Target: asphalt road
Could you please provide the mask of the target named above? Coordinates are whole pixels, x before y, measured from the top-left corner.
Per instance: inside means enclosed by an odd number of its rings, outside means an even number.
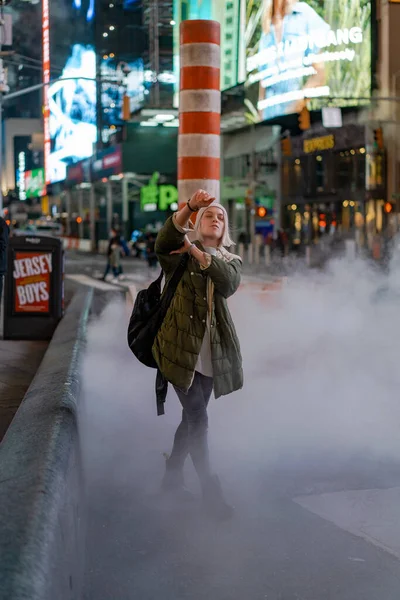
[[[267,393],[263,387],[255,388],[254,382],[232,398],[224,398],[212,403],[210,414],[211,452],[228,497],[235,507],[235,515],[231,522],[218,524],[203,516],[197,483],[191,464],[187,464],[187,484],[196,493],[193,503],[183,503],[164,496],[159,488],[163,472],[163,452],[169,451],[175,427],[179,419],[179,408],[173,394],[168,397],[166,417],[155,417],[154,373],[137,365],[122,340],[126,334],[127,309],[121,304],[109,307],[100,321],[92,326],[84,372],[82,437],[84,441],[88,509],[85,600],[245,600],[398,600],[400,588],[400,460],[379,457],[355,445],[350,453],[339,440],[325,446],[320,441],[301,446],[276,424],[263,423],[255,395]],[[88,272],[96,268],[100,260],[71,258],[67,272]]]

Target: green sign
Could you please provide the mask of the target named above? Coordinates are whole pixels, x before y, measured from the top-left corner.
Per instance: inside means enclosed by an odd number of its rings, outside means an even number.
[[[25,184],[26,198],[36,198],[45,196],[46,192],[45,173],[43,168],[25,172]]]
[[[141,210],[145,212],[150,212],[158,210],[165,211],[169,208],[172,210],[177,210],[178,206],[178,191],[176,187],[172,185],[157,185],[160,177],[159,172],[155,172],[152,176],[148,185],[142,187],[140,191],[140,200]]]

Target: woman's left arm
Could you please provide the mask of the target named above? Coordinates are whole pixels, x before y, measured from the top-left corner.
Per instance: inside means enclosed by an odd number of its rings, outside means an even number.
[[[236,292],[240,284],[241,278],[242,263],[240,259],[236,258],[228,262],[214,256],[207,256],[207,266],[201,265],[202,270],[210,277],[214,284],[215,290],[225,298],[228,298]]]
[[[189,241],[186,235],[183,246],[178,250],[171,252],[172,255],[181,254],[188,252],[191,256],[199,262],[201,270],[207,274],[213,282],[216,291],[226,298],[234,294],[240,285],[242,263],[240,259],[236,258],[228,262],[202,251]]]

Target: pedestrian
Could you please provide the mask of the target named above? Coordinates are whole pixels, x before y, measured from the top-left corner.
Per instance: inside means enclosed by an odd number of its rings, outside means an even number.
[[[118,278],[121,273],[121,267],[120,260],[123,249],[121,240],[121,236],[115,230],[111,230],[109,243],[107,251],[107,263],[105,272],[102,279],[105,281],[107,276],[112,269],[114,278]]]
[[[154,269],[157,265],[157,256],[155,250],[155,244],[156,238],[154,234],[153,233],[149,233],[147,238],[146,251],[146,256],[149,268]]]
[[[227,304],[227,298],[234,294],[241,282],[241,258],[230,253],[226,248],[233,245],[229,232],[228,214],[206,191],[198,190],[182,209],[167,220],[157,237],[155,248],[160,263],[168,279],[179,264],[183,253],[188,253],[188,264],[154,343],[153,354],[161,374],[173,385],[183,409],[181,422],[177,429],[171,454],[167,459],[163,486],[164,490],[185,494],[183,471],[185,459],[190,455],[201,484],[205,509],[216,518],[230,518],[233,509],[224,498],[218,477],[213,472],[210,461],[207,437],[208,425],[207,407],[213,390],[216,398],[240,389],[243,384],[242,362],[238,338]],[[193,233],[196,240],[193,244],[189,239],[190,216],[197,212],[197,218]]]
[[[0,305],[1,305],[3,286],[4,278],[7,268],[7,253],[9,234],[9,228],[5,220],[0,216]]]

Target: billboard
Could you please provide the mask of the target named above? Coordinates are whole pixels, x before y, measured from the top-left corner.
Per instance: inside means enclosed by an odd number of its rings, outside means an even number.
[[[27,199],[32,198],[38,198],[46,195],[45,172],[43,168],[39,168],[25,172],[25,193]]]
[[[371,95],[371,0],[282,0],[252,0],[246,2],[243,47],[246,53],[246,103],[252,121],[262,121],[298,112],[307,104],[312,111],[328,106],[348,106],[360,104]]]
[[[66,179],[67,166],[93,155],[93,147],[97,140],[96,85],[96,56],[94,46],[94,18],[95,4],[94,0],[43,0],[43,78],[45,83],[53,81],[46,89],[44,102],[45,161],[46,183],[54,183]]]
[[[52,268],[52,254],[47,252],[34,251],[20,252],[16,251],[14,255],[13,260],[13,278],[15,287],[14,302],[14,313],[49,313],[50,309],[50,279]]]
[[[142,106],[144,99],[145,86],[144,81],[144,68],[142,59],[130,60],[116,60],[113,56],[106,55],[102,58],[101,65],[101,76],[102,80],[101,93],[101,103],[103,114],[103,118],[102,123],[104,127],[108,127],[112,125],[120,125],[123,121],[123,100],[125,95],[129,97],[130,114],[137,110]]]
[[[176,81],[174,106],[178,106],[179,94],[179,29],[181,21],[194,19],[215,20],[221,24],[221,89],[223,90],[235,86],[238,82],[238,63],[240,23],[240,0],[234,0],[227,2],[224,0],[174,0],[174,72]]]

